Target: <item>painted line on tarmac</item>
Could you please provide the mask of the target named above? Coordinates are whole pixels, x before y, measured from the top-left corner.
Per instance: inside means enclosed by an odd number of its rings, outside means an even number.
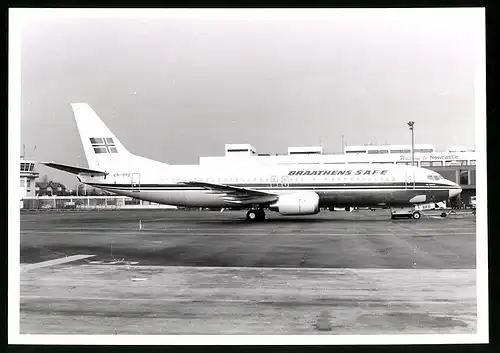
[[[309,228],[292,230],[284,228],[277,229],[271,228],[250,228],[244,229],[232,228],[228,229],[220,228],[213,229],[193,228],[158,228],[154,227],[148,228],[148,223],[142,223],[142,227],[141,231],[146,232],[196,232],[201,230],[205,233],[227,232],[228,230],[242,232],[271,232],[284,231],[301,233],[305,231],[312,233],[325,231],[327,227],[319,229]],[[140,230],[135,228],[130,227],[128,228],[78,228],[58,229],[56,228],[50,231],[26,230],[22,231],[26,233],[48,233],[55,232],[59,233],[67,231],[74,232],[103,231],[127,231],[131,232]],[[422,228],[403,228],[397,227],[393,230],[400,231],[412,231],[421,232],[445,230],[450,231],[475,231],[476,227],[470,228],[465,227],[457,228],[449,228],[441,227],[421,229]],[[380,231],[372,234],[376,234],[393,229],[391,228],[382,228]],[[336,234],[346,234],[345,232]],[[353,229],[348,231],[352,233]]]
[[[400,230],[411,231],[434,231],[442,229],[443,230],[448,230],[452,231],[457,230],[463,231],[464,230],[476,230],[476,227],[466,227],[452,228],[446,227],[426,228],[411,228],[395,227],[395,230],[402,231]],[[393,228],[389,228],[387,229],[391,229]]]
[[[318,234],[325,234],[325,228],[321,229],[295,229],[295,230],[283,228],[275,229],[271,228],[255,229],[240,229],[236,228],[226,229],[181,228],[177,229],[148,228],[146,224],[142,224],[142,230],[131,228],[110,229],[102,228],[104,229],[90,228],[54,229],[49,231],[45,230],[22,230],[22,233],[28,234],[41,233],[39,234],[65,233],[104,232],[102,231],[135,233],[139,232],[148,233],[181,234],[192,233],[223,234],[229,231],[243,233],[278,233],[287,232],[287,234],[299,233]],[[364,234],[384,234],[387,232],[398,232],[402,234],[408,234],[408,232],[435,232],[445,233],[460,232],[469,232],[476,231],[476,228],[432,228],[428,229],[410,228],[394,227],[396,228],[385,228],[378,231],[367,233],[360,229],[338,230],[327,233],[330,234],[355,234],[356,231],[360,231]]]
[[[172,232],[155,230],[149,231],[146,229],[133,231],[120,230],[119,235],[134,234],[134,235],[143,234],[162,234],[172,236],[211,236],[224,235],[229,236],[233,235],[254,236],[261,236],[280,235],[289,236],[293,235],[316,236],[386,236],[444,236],[467,235],[475,235],[477,232],[449,232],[429,233],[413,232],[410,229],[405,232],[393,232],[385,230],[384,232],[374,233],[317,233],[309,231],[292,232],[274,231],[270,230],[267,232],[258,233],[235,230],[231,230],[223,233],[219,230],[212,232],[199,232],[195,231],[187,232]],[[79,234],[89,232],[85,230],[83,231],[77,230],[79,231],[28,231],[32,234]]]
[[[20,298],[23,299],[40,299],[63,300],[76,300],[74,299],[83,300],[96,301],[100,300],[115,301],[155,301],[178,302],[193,302],[208,303],[219,302],[224,303],[228,302],[241,303],[258,303],[258,300],[238,299],[199,299],[191,298],[193,299],[185,298],[142,298],[134,297],[130,298],[112,297],[96,297],[74,296],[58,296],[36,295],[21,295]]]
[[[194,297],[190,298],[155,298],[147,297],[143,298],[137,297],[126,298],[120,297],[67,296],[30,295],[20,295],[20,299],[30,299],[35,300],[39,299],[62,300],[66,301],[71,300],[106,301],[143,301],[154,302],[152,301],[165,302],[192,303],[225,303],[270,304],[288,302],[305,302],[300,297],[297,301],[289,298],[283,299],[267,299],[263,300],[243,299],[222,299],[198,298]],[[359,290],[353,287],[352,289],[342,290],[344,297],[340,297],[331,301],[334,302],[351,299],[353,296],[345,296],[347,292],[351,291],[361,297],[366,295],[359,295]],[[438,300],[409,300],[412,305],[420,304],[432,304],[438,302]],[[374,299],[368,300],[364,299],[362,303],[378,303],[382,306],[386,306],[388,302],[384,299]],[[319,304],[324,306],[325,302],[323,298],[316,298],[312,297],[308,303],[312,306]],[[439,302],[440,306],[455,305],[464,300],[459,298],[455,301],[445,302],[439,301]],[[408,302],[409,299],[392,299],[388,303],[393,303]],[[201,292],[199,296],[205,296]]]
[[[180,228],[167,227],[163,227],[151,224],[144,220],[142,223],[143,230],[148,230],[147,226],[151,225],[150,231],[195,231],[199,229],[207,230],[197,226],[188,226]],[[122,227],[77,227],[78,231],[122,231],[139,229],[139,223],[137,222],[136,226]],[[428,231],[435,231],[440,229],[455,230],[472,230],[477,228],[473,224],[470,228],[466,226],[462,227],[445,227],[441,224],[433,228],[420,228],[418,227],[404,228],[405,230]],[[272,225],[267,226],[269,227],[245,227],[240,230],[244,231],[246,230],[253,231],[265,231],[274,229]],[[76,231],[74,227],[54,227],[52,231],[58,232],[67,230],[70,231]],[[321,231],[329,227],[325,226],[326,227],[316,228],[308,227],[307,231]],[[402,222],[393,227],[401,230],[400,226],[414,224],[412,223]],[[227,230],[226,226],[210,229],[207,231],[216,231]],[[42,232],[46,233],[50,231],[39,231],[35,229],[27,229],[21,231],[26,232]],[[387,230],[387,227],[383,227],[383,230]],[[281,228],[286,229],[287,227]]]
[[[55,259],[37,263],[31,264],[21,264],[21,271],[28,271],[33,269],[37,269],[51,266],[66,263],[75,261],[95,256],[96,255],[75,255],[66,257],[63,258]]]
[[[261,271],[265,271],[269,272],[274,271],[286,271],[309,272],[322,272],[334,274],[345,273],[345,274],[366,273],[380,273],[399,272],[397,273],[409,272],[413,273],[420,272],[427,272],[435,274],[442,273],[476,273],[476,268],[460,268],[456,269],[452,268],[436,269],[427,268],[422,269],[418,268],[326,268],[304,267],[252,267],[248,266],[244,267],[240,266],[233,267],[201,266],[176,266],[154,265],[134,265],[129,268],[139,270],[146,269],[162,269],[168,272],[179,270],[206,271],[220,270],[223,271],[233,271],[233,270],[250,272]],[[103,263],[104,264],[83,264],[78,267],[83,268],[104,268],[122,270],[128,267],[124,264],[111,265]]]

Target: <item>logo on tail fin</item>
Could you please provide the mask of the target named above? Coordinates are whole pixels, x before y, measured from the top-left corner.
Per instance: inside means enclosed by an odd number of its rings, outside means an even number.
[[[95,153],[97,154],[108,153],[117,153],[117,150],[114,142],[113,139],[108,137],[109,138],[89,138]]]

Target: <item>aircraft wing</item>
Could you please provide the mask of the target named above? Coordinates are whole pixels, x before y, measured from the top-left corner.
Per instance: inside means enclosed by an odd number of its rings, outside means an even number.
[[[90,169],[81,167],[67,165],[53,162],[40,162],[40,164],[42,164],[52,168],[60,170],[74,174],[82,174],[101,175],[105,175],[109,174],[107,172]]]
[[[196,182],[182,182],[182,184],[187,185],[193,186],[202,187],[210,191],[215,194],[219,194],[224,200],[237,204],[250,204],[270,202],[277,200],[278,195],[270,193],[258,191],[246,188],[232,186],[228,185],[208,183],[204,182]]]

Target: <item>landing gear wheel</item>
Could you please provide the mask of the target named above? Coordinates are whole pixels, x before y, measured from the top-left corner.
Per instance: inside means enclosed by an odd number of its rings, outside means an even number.
[[[265,213],[264,209],[252,209],[247,212],[246,219],[250,221],[261,221],[265,220]]]
[[[441,215],[442,218],[444,218],[448,215],[444,212],[442,212]]]
[[[421,217],[421,213],[418,211],[414,211],[412,215],[413,219],[420,219]]]
[[[256,221],[259,217],[259,215],[257,211],[255,210],[249,210],[246,216],[247,220],[254,221]]]

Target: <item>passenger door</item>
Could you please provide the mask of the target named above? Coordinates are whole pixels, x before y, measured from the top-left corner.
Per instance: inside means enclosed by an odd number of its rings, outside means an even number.
[[[405,173],[405,188],[408,189],[414,189],[415,187],[415,174],[414,170],[406,170]]]
[[[140,173],[132,173],[131,178],[131,184],[132,192],[139,192],[140,190]]]

